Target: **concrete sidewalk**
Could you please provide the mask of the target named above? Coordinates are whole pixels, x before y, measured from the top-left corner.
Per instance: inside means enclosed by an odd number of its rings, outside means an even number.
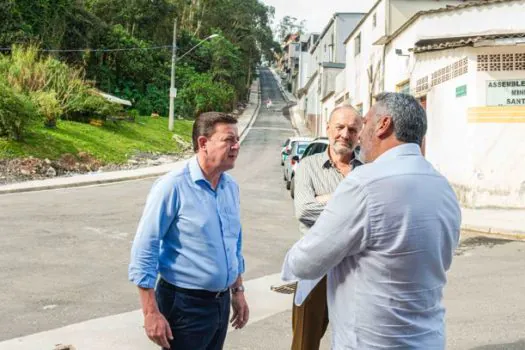
[[[476,209],[462,208],[462,228],[466,230],[489,234],[509,236],[509,238],[516,238],[525,239],[525,210],[521,209]]]
[[[143,316],[141,310],[133,311],[78,323],[59,328],[0,342],[0,350],[51,350],[58,344],[73,344],[77,350],[132,350],[137,349],[152,350],[160,349],[148,339],[144,332],[143,326]],[[245,282],[247,299],[250,303],[250,316],[248,325],[258,322],[272,316],[291,309],[292,305],[292,295],[272,292],[269,286],[282,284],[279,273],[250,280]],[[230,325],[229,332],[235,331]]]
[[[170,171],[182,168],[185,164],[187,160],[164,164],[158,166],[141,168],[128,170],[83,174],[70,177],[59,177],[50,179],[29,181],[4,185],[0,186],[0,195],[11,193],[27,192],[62,188],[88,186],[140,179],[160,176]],[[249,127],[253,122],[258,112],[261,101],[259,79],[252,84],[248,106],[238,118],[238,127],[242,143],[246,135]]]

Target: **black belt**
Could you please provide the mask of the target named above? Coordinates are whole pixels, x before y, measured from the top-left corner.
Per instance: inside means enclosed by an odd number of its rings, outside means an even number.
[[[195,289],[189,289],[176,286],[168,282],[161,278],[159,281],[159,285],[169,289],[189,295],[204,298],[218,298],[224,295],[229,292],[229,288],[225,289],[226,290],[216,292],[212,291],[203,290]]]

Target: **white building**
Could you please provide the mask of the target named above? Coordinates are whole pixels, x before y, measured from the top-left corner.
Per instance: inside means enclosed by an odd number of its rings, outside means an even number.
[[[452,183],[464,206],[525,207],[525,140],[525,49],[525,0],[489,0],[484,2],[466,3],[457,7],[421,12],[412,17],[408,22],[386,39],[384,89],[392,91],[399,90],[409,91],[418,97],[426,108],[429,125],[426,144],[426,156]]]
[[[342,96],[348,95],[348,98],[342,97],[362,112],[366,112],[369,108],[374,95],[384,90],[385,63],[385,42],[387,38],[411,18],[417,12],[463,3],[463,1],[411,0],[378,0],[367,14],[345,40],[346,50],[346,82],[347,91],[339,91],[337,95],[340,102]],[[405,85],[401,85],[400,90],[407,89]]]
[[[293,91],[296,96],[299,90],[304,88],[314,71],[313,67],[312,58],[309,51],[315,44],[319,37],[319,33],[311,33],[307,35],[301,35],[300,39],[301,45],[301,52],[299,56],[299,65],[297,77],[296,89]]]
[[[298,95],[299,99],[298,104],[299,113],[305,118],[307,127],[316,135],[324,135],[327,115],[324,111],[328,108],[323,107],[323,102],[335,92],[335,78],[340,71],[344,68],[345,54],[344,40],[359,22],[364,15],[363,13],[335,13],[330,20],[309,52],[311,56],[308,76],[308,80],[302,89],[298,90]]]

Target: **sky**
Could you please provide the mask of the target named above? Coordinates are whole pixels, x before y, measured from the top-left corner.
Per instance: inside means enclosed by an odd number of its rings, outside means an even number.
[[[287,15],[298,18],[298,22],[302,20],[306,20],[305,24],[306,32],[322,32],[332,15],[336,12],[367,12],[376,1],[374,0],[323,0],[319,1],[309,0],[259,0],[262,2],[275,8],[275,16],[272,28],[275,28],[282,18]]]

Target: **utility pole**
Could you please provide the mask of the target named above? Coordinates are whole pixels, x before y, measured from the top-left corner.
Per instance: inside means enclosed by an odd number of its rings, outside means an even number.
[[[177,19],[174,20],[173,39],[172,54],[171,77],[171,81],[169,95],[169,131],[173,131],[174,125],[174,100],[176,96],[175,81],[175,69],[177,49],[176,42],[176,37]]]

